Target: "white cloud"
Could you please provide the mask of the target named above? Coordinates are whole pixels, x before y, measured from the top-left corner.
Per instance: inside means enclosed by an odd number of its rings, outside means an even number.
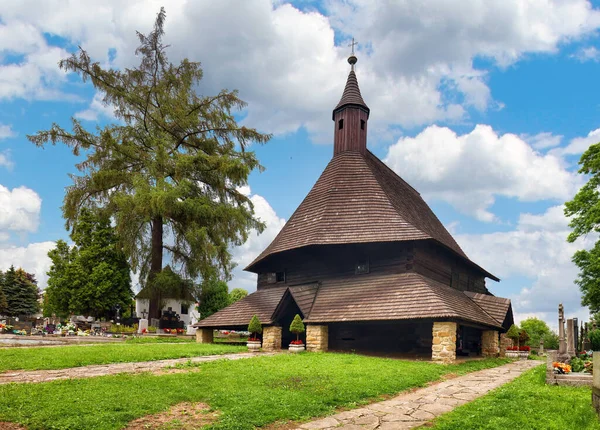
[[[90,121],[97,121],[100,116],[110,119],[115,119],[114,107],[110,105],[106,105],[103,101],[104,96],[101,92],[96,92],[88,109],[75,113],[75,117],[83,120]]]
[[[575,174],[564,169],[561,159],[551,154],[541,154],[535,151],[521,138],[513,134],[498,135],[489,125],[477,125],[470,133],[458,135],[447,127],[430,126],[414,137],[404,137],[389,148],[385,161],[390,167],[428,198],[443,200],[451,204],[459,211],[483,221],[493,221],[497,219],[489,209],[494,203],[496,196],[512,197],[522,201],[555,200],[565,200],[573,195],[582,180]]]
[[[479,264],[505,281],[519,284],[521,288],[519,292],[510,296],[517,321],[530,316],[537,316],[556,327],[558,303],[563,303],[567,317],[577,317],[587,319],[588,311],[581,306],[581,296],[578,286],[573,283],[579,270],[570,260],[576,250],[591,247],[594,241],[592,237],[582,238],[574,243],[568,243],[566,239],[570,231],[562,206],[553,206],[542,214],[521,214],[516,228],[512,231],[483,234],[464,234],[455,236],[457,241],[469,256]],[[503,283],[488,282],[488,287],[496,294],[503,297],[508,296],[503,290]]]
[[[600,61],[600,50],[592,46],[587,47],[583,47],[578,50],[573,56],[579,60],[579,61],[584,62],[591,61],[596,62]]]
[[[2,151],[4,152],[0,152],[0,167],[4,167],[10,170],[11,170],[14,165],[10,158],[10,152],[8,151]]]
[[[589,132],[587,136],[583,137],[579,137],[572,139],[566,147],[557,148],[552,150],[551,153],[559,156],[574,155],[582,154],[584,152],[588,149],[590,145],[595,144],[600,142],[600,128]]]
[[[0,270],[6,271],[13,264],[16,268],[21,267],[26,271],[35,275],[38,281],[38,285],[42,290],[46,288],[48,275],[46,273],[49,269],[51,265],[51,261],[47,255],[49,251],[55,247],[55,242],[47,241],[48,242],[32,243],[24,247],[11,246],[7,247],[0,246]]]
[[[562,135],[555,135],[550,132],[541,132],[534,135],[523,134],[519,136],[536,150],[543,150],[555,147],[560,145],[562,141],[563,137]]]
[[[1,185],[0,186],[0,233],[7,230],[19,232],[32,232],[36,230],[38,226],[42,200],[35,191],[23,186],[11,190]]]
[[[4,124],[0,123],[0,140],[16,136],[18,134],[17,133],[13,131],[11,125]]]
[[[243,271],[244,267],[251,263],[271,242],[283,227],[285,223],[284,219],[279,217],[264,197],[254,194],[250,198],[254,206],[255,216],[267,225],[265,229],[260,235],[255,231],[251,232],[247,241],[242,245],[232,250],[233,258],[237,265],[233,272],[233,276],[232,280],[229,284],[230,290],[234,288],[242,288],[251,292],[256,290],[256,274]],[[249,187],[244,187],[243,191],[250,195],[251,191]]]
[[[493,98],[486,81],[488,70],[474,69],[473,60],[485,56],[496,66],[504,67],[517,61],[528,53],[555,53],[558,47],[593,33],[600,25],[600,13],[584,0],[544,1],[540,0],[438,1],[425,2],[401,1],[380,3],[363,0],[331,1],[325,3],[326,17],[315,11],[304,12],[280,1],[258,0],[241,2],[225,1],[170,2],[167,8],[166,42],[172,45],[169,58],[175,62],[185,57],[202,62],[206,76],[200,90],[208,95],[222,88],[238,88],[242,98],[250,103],[245,123],[282,135],[304,126],[317,141],[331,142],[332,127],[328,115],[322,115],[334,106],[341,94],[348,68],[344,60],[348,53],[347,43],[334,44],[335,30],[339,39],[351,33],[360,41],[358,72],[364,97],[372,110],[370,129],[385,137],[390,131],[390,125],[412,126],[443,120],[461,120],[470,108],[481,110],[501,106]],[[138,62],[132,53],[137,44],[135,30],[148,32],[161,3],[157,1],[79,1],[66,7],[63,2],[49,0],[41,3],[33,1],[5,2],[1,15],[5,37],[0,44],[0,52],[16,52],[24,56],[23,62],[0,66],[0,97],[56,98],[64,77],[55,64],[65,53],[60,48],[45,46],[44,32],[61,37],[73,45],[81,45],[98,61],[108,64],[110,48],[117,52],[110,62],[115,67],[128,67]],[[92,107],[80,115],[94,119],[98,112]]]

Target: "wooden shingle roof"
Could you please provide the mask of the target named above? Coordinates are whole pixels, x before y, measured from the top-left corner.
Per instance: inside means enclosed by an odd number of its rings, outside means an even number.
[[[273,314],[287,289],[285,288],[274,288],[272,289],[261,290],[251,294],[195,324],[194,327],[220,327],[229,328],[248,325],[252,316],[256,314],[262,324],[271,324]]]
[[[462,292],[413,272],[398,274],[391,274],[372,276],[355,276],[322,282],[311,311],[305,322],[312,323],[369,321],[446,318],[461,320],[492,327],[501,327],[501,324],[489,315],[479,306]]]
[[[355,72],[352,70],[349,74],[345,88],[341,98],[339,102],[333,111],[333,115],[337,111],[347,106],[355,106],[359,107],[363,109],[369,114],[370,110],[364,101],[362,97]]]
[[[414,272],[407,273],[351,276],[327,280],[309,285],[287,287],[277,287],[258,291],[197,323],[195,327],[228,328],[247,325],[255,313],[264,325],[274,324],[273,316],[283,297],[291,295],[303,314],[305,323],[357,322],[364,321],[392,321],[414,319],[450,319],[468,322],[490,327],[501,328],[502,322],[489,314],[478,303],[488,299],[482,298],[476,303],[469,295]],[[489,295],[494,303],[499,299]]]
[[[487,313],[502,325],[507,317],[507,315],[511,309],[511,303],[509,299],[494,296],[490,295],[465,291],[464,293],[482,308]]]
[[[469,259],[422,198],[419,193],[369,151],[364,155],[358,152],[345,151],[335,155],[308,194],[273,241],[245,270],[255,271],[255,266],[270,255],[310,245],[321,245],[419,240],[434,240],[454,252],[493,279],[498,279],[473,263]]]

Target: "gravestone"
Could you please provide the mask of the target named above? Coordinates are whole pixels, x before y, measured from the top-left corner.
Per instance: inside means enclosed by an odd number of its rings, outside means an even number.
[[[572,319],[568,319],[567,322],[567,354],[571,357],[575,356],[576,355],[575,346],[575,335],[574,320]]]
[[[158,328],[159,326],[160,320],[156,318],[151,318],[150,323],[151,326],[156,327]]]
[[[593,374],[592,393],[592,402],[595,409],[600,418],[600,372],[594,370]],[[594,353],[593,358],[593,363],[594,369],[600,369],[600,354]]]
[[[573,318],[574,328],[574,343],[575,355],[580,351],[579,336],[579,325],[578,318]]]
[[[544,340],[542,339],[540,339],[540,344],[538,353],[540,356],[544,354]]]
[[[558,307],[559,318],[559,322],[558,326],[559,332],[559,347],[557,357],[558,360],[563,361],[571,357],[567,353],[567,343],[565,337],[565,330],[564,309],[562,303]]]
[[[148,327],[148,319],[143,318],[139,320],[138,331],[139,334],[143,333],[143,329],[147,331]]]

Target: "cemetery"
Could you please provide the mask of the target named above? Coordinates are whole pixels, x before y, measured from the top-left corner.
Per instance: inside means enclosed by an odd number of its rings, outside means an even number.
[[[346,22],[367,1],[303,7],[274,0],[234,21],[241,35],[220,28],[226,15],[207,26],[202,20],[209,10],[178,10],[178,20],[192,15],[199,47],[206,41],[205,26],[216,34],[227,32],[227,41],[207,39],[209,48],[224,57],[206,62],[211,75],[204,83],[201,62],[186,57],[193,44],[178,45],[187,26],[165,27],[167,12],[161,6],[149,31],[128,35],[140,44],[124,58],[123,47],[133,47],[108,30],[90,45],[61,34],[53,20],[30,42],[23,36],[36,26],[28,22],[18,33],[19,42],[0,48],[0,73],[52,47],[53,56],[35,62],[35,74],[43,75],[41,63],[58,62],[59,78],[50,91],[31,85],[44,102],[78,103],[84,98],[61,90],[77,85],[95,93],[89,109],[70,112],[70,127],[63,112],[42,112],[34,119],[29,106],[0,111],[29,118],[25,134],[0,121],[0,138],[29,140],[30,177],[27,183],[42,183],[35,174],[37,158],[48,158],[48,169],[60,165],[67,182],[49,176],[43,199],[27,185],[0,190],[0,430],[229,430],[582,429],[600,429],[600,239],[593,247],[589,237],[600,232],[600,143],[593,143],[600,131],[531,134],[527,127],[503,135],[484,123],[465,133],[464,127],[506,114],[504,102],[494,101],[487,83],[530,51],[498,48],[504,44],[443,19],[423,19],[397,34],[418,11],[406,3],[399,21],[390,4]],[[555,43],[532,43],[545,55],[584,35],[581,22],[559,37],[539,23],[531,28]],[[452,38],[453,26],[487,47],[483,52],[460,43],[457,50],[476,53],[453,56],[441,39]],[[543,291],[560,290],[553,282],[579,287],[581,294],[548,295],[540,310],[560,296],[557,315],[534,311]],[[393,43],[357,42],[348,31],[375,38],[362,23],[370,18],[382,33],[393,33]],[[25,250],[21,246],[40,224],[55,236]],[[292,42],[285,40],[292,16],[320,22],[298,30]],[[439,38],[405,51],[422,25]],[[567,57],[598,64],[599,51],[590,46]],[[545,259],[572,254],[566,270],[547,270]],[[105,20],[120,31],[125,16],[146,17],[138,7]],[[253,49],[257,22],[266,40],[289,43]],[[12,149],[0,150],[0,169],[13,170]],[[255,18],[266,12],[279,15],[272,28]],[[265,180],[254,175],[265,170],[260,160],[280,173]],[[226,51],[237,47],[236,40],[247,51],[228,62]],[[396,77],[389,66],[397,63],[415,72]],[[563,236],[550,246],[542,240],[554,228]],[[486,11],[508,28],[509,19],[498,9]],[[220,89],[251,80],[252,91]],[[545,171],[555,172],[566,183],[546,183]],[[285,143],[265,154],[262,145],[274,139]],[[56,213],[40,222],[42,201]],[[23,40],[34,48],[23,54],[16,48]],[[11,18],[0,10],[0,31]],[[510,39],[536,40],[534,36],[509,34]],[[273,64],[280,69],[276,80],[268,73]],[[307,145],[325,139],[332,148]],[[584,0],[582,10],[600,12]],[[281,108],[272,92],[288,103]],[[167,28],[176,38],[163,40]],[[316,41],[324,28],[328,40]],[[518,26],[530,28],[531,16]],[[251,97],[252,107],[240,95]]]

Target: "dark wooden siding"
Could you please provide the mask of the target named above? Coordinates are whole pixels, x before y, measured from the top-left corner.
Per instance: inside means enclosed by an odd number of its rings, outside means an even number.
[[[339,277],[360,276],[366,275],[355,275],[356,263],[362,260],[369,259],[369,274],[394,274],[407,272],[413,269],[413,245],[411,241],[401,243],[387,243],[317,246],[303,248],[278,254],[264,264],[258,276],[257,289],[296,285]],[[267,273],[285,271],[286,275],[286,282],[271,284],[267,282]]]
[[[367,122],[368,116],[366,112],[360,108],[348,107],[334,114],[334,154],[346,151],[354,151],[362,154],[366,154],[367,132]],[[339,121],[343,119],[343,128],[339,129]],[[364,126],[361,130],[361,120],[364,121]]]
[[[422,241],[415,244],[414,255],[414,267],[415,271],[429,278],[447,285],[462,291],[469,291],[486,294],[488,293],[485,284],[485,278],[481,273],[454,256],[442,247],[432,242],[428,242]]]

